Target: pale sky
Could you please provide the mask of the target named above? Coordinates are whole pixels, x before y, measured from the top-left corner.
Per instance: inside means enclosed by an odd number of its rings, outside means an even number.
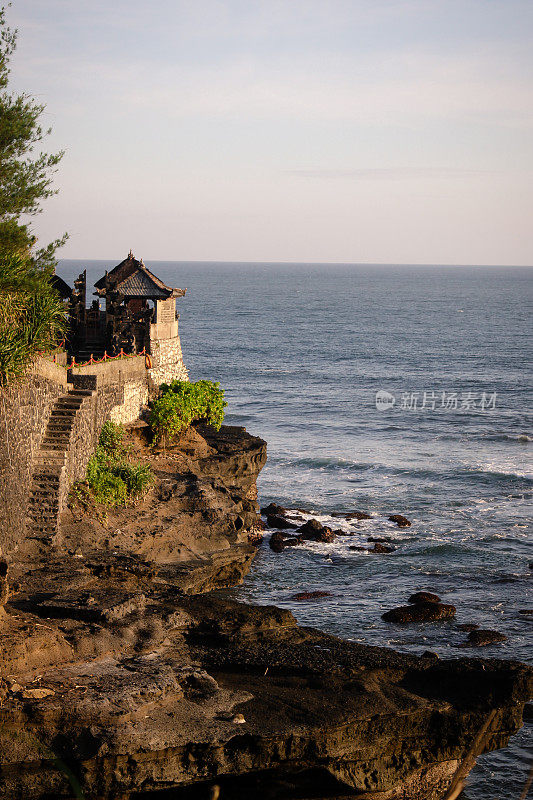
[[[28,92],[46,105],[45,122],[54,128],[45,148],[67,150],[55,181],[60,195],[47,202],[33,226],[43,244],[67,230],[71,239],[60,255],[65,258],[122,258],[130,248],[145,260],[204,260],[494,264],[533,265],[533,0],[144,0],[14,0],[8,15],[10,26],[19,28],[19,44],[12,63],[12,88]]]

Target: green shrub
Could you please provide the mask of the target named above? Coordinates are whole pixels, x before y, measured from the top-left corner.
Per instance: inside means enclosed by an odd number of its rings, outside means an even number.
[[[150,423],[156,443],[164,437],[173,437],[190,426],[195,420],[204,420],[217,430],[221,427],[224,417],[224,408],[228,405],[224,400],[224,393],[219,384],[211,381],[201,380],[194,383],[175,380],[168,384],[161,384],[159,398],[153,402],[150,414]]]
[[[86,477],[86,482],[96,502],[106,506],[125,506],[133,502],[144,494],[153,482],[154,477],[149,464],[134,463],[129,460],[129,450],[124,444],[125,431],[123,426],[107,421],[102,429],[97,449],[89,461]]]

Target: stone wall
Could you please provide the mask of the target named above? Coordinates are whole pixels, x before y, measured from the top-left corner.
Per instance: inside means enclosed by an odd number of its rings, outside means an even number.
[[[119,407],[124,395],[124,387],[118,383],[100,387],[86,385],[82,387],[93,389],[93,394],[86,397],[77,413],[70,439],[64,476],[59,497],[60,508],[65,508],[68,494],[73,483],[84,478],[89,460],[95,451],[103,424],[110,417],[112,409]],[[77,384],[75,378],[72,384],[74,388],[83,388]]]
[[[16,549],[24,535],[26,511],[32,476],[32,460],[39,447],[53,406],[57,399],[67,391],[67,375],[64,369],[44,360],[39,360],[26,378],[0,389],[0,548],[7,556]]]
[[[0,551],[8,555],[20,545],[25,535],[26,513],[32,483],[33,459],[38,450],[53,407],[58,398],[72,389],[88,389],[93,392],[86,396],[77,412],[69,440],[65,466],[62,472],[59,494],[60,509],[65,506],[69,489],[73,482],[84,477],[89,459],[96,447],[102,426],[107,419],[124,424],[137,420],[151,397],[156,395],[158,384],[176,379],[188,380],[188,373],[184,364],[179,335],[151,342],[151,362],[144,356],[136,356],[68,369],[49,360],[40,359],[25,379],[0,390]]]
[[[150,377],[155,388],[162,383],[167,383],[174,379],[189,381],[188,373],[183,360],[181,345],[179,336],[174,337],[151,342],[151,349],[152,367],[149,371]]]
[[[114,422],[124,424],[137,420],[148,402],[151,380],[145,356],[134,356],[126,358],[73,368],[70,372],[74,385],[80,388],[87,388],[96,389],[101,400],[108,398],[104,405],[111,403],[114,391],[115,402],[107,408],[108,417]]]

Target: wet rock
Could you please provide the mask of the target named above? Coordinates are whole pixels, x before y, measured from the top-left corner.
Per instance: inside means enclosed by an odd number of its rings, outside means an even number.
[[[518,613],[522,615],[533,615],[533,609],[520,609]]]
[[[438,654],[432,651],[425,651],[421,654],[420,658],[431,660],[439,660],[439,658]]]
[[[300,592],[292,595],[290,599],[300,601],[314,600],[332,596],[331,592],[318,590],[316,591],[304,592]]]
[[[419,591],[409,597],[408,602],[413,604],[422,603],[441,603],[441,598],[437,595],[433,593],[425,591]]]
[[[357,545],[350,545],[348,550],[357,551],[371,552],[369,548],[363,546]]]
[[[336,537],[334,532],[328,527],[324,526],[317,520],[313,518],[298,528],[298,532],[304,540],[326,543],[334,541]]]
[[[292,536],[287,536],[284,541],[285,541],[285,546],[297,546],[301,544],[302,540],[300,536],[290,535]]]
[[[269,514],[267,517],[267,523],[270,528],[285,529],[295,529],[299,526],[294,523],[289,521],[284,517],[278,515]]]
[[[457,630],[458,630],[466,632],[470,632],[479,629],[480,626],[478,624],[470,623],[463,623],[456,626]]]
[[[392,541],[394,540],[389,537],[373,537],[371,536],[367,538],[368,543],[369,542],[382,543],[389,543],[394,542]]]
[[[411,526],[411,522],[404,516],[399,514],[393,514],[388,517],[389,521],[394,522],[400,527],[407,527]]]
[[[284,550],[285,546],[285,536],[281,532],[277,531],[272,534],[270,538],[269,545],[272,551],[276,553],[280,553]]]
[[[533,721],[533,703],[530,702],[525,704],[524,708],[523,717],[524,721]]]
[[[477,629],[470,632],[468,637],[468,641],[461,646],[466,647],[481,647],[503,642],[507,640],[507,636],[497,631],[486,629]]]
[[[362,520],[371,519],[373,516],[365,512],[359,511],[354,511],[343,515],[346,520]]]
[[[423,622],[431,622],[451,619],[455,616],[456,608],[452,605],[432,602],[426,603],[413,604],[396,608],[389,611],[381,616],[384,621],[404,624],[408,623]]]
[[[278,516],[284,516],[287,512],[286,508],[274,503],[270,503],[268,506],[261,508],[261,514],[267,516],[271,515]]]
[[[297,546],[301,544],[301,539],[297,536],[288,536],[279,531],[275,531],[270,538],[269,546],[274,552],[279,553],[283,551],[287,547]]]
[[[397,550],[393,546],[376,543],[372,549],[369,552],[380,554],[389,554]]]

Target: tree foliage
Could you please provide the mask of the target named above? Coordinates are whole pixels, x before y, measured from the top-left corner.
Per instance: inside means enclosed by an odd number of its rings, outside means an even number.
[[[49,282],[51,271],[42,269],[26,257],[19,255],[6,256],[0,254],[0,384],[4,384],[22,375],[28,366],[39,353],[47,352],[56,347],[60,339],[65,335],[67,324],[65,309],[61,298]]]
[[[224,418],[224,408],[228,405],[224,400],[224,393],[219,384],[204,379],[193,383],[175,380],[168,384],[161,384],[159,398],[153,402],[150,413],[150,423],[156,443],[164,437],[173,437],[190,426],[195,420],[204,420],[219,430]]]
[[[10,72],[9,66],[11,57],[16,47],[17,31],[9,28],[6,22],[6,8],[0,8],[0,255],[32,255],[34,262],[42,266],[54,265],[54,252],[65,241],[66,236],[34,252],[36,239],[27,224],[21,224],[21,216],[40,214],[42,201],[56,193],[52,186],[53,175],[64,153],[47,154],[40,150],[40,144],[52,129],[43,129],[39,121],[45,108],[26,93],[16,95],[7,90]]]

